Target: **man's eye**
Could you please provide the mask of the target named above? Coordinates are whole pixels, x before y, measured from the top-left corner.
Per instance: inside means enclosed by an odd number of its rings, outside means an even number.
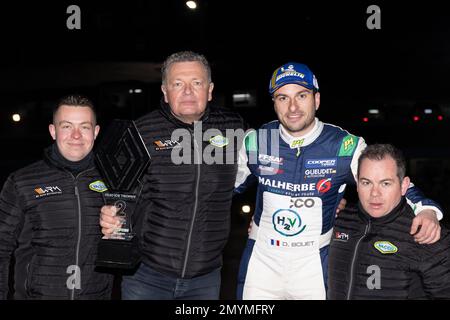
[[[299,100],[303,100],[307,98],[308,97],[308,93],[300,93],[295,97]]]

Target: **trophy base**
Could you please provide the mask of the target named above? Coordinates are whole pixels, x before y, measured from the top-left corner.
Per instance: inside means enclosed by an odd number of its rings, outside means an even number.
[[[137,237],[133,237],[129,240],[109,238],[111,239],[101,239],[98,246],[98,250],[96,262],[96,266],[109,268],[130,269],[135,267],[139,263],[140,259],[140,254],[139,254]]]

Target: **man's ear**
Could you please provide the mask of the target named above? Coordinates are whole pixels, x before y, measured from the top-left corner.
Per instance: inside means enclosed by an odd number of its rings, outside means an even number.
[[[100,130],[100,126],[98,125],[96,125],[94,131],[94,140],[96,139]]]
[[[50,134],[54,141],[55,139],[56,141],[56,129],[54,125],[53,124],[49,124],[49,130]]]
[[[211,101],[212,99],[212,93],[214,88],[214,84],[212,81],[209,85],[208,92],[208,101]]]
[[[315,106],[316,112],[319,108],[320,104],[320,92],[316,92],[314,96],[315,102]]]
[[[407,175],[403,180],[401,186],[402,195],[403,197],[406,193],[408,188],[409,188],[410,183],[410,179]]]
[[[167,94],[167,90],[165,86],[165,85],[161,85],[161,89],[163,93],[164,97],[164,100],[167,104],[168,102]]]

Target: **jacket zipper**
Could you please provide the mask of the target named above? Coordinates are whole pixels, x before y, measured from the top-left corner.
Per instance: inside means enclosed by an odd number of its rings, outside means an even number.
[[[81,237],[81,205],[79,192],[78,187],[75,183],[75,194],[77,198],[78,208],[78,234],[76,250],[76,258],[75,265],[76,267],[75,272],[77,272],[80,270],[78,265],[79,261],[79,252]],[[75,288],[72,288],[71,299],[72,300],[74,300],[75,292]],[[81,275],[77,274],[76,276],[78,277]],[[77,181],[74,182],[77,183]]]
[[[75,195],[77,199],[78,209],[78,232],[76,250],[75,263],[76,281],[80,281],[81,284],[81,278],[77,278],[82,276],[81,275],[81,269],[79,266],[79,255],[81,240],[81,215],[82,217],[81,208],[81,201],[78,187],[77,182],[78,184],[78,179],[80,175],[88,171],[92,170],[93,169],[89,169],[79,173],[75,178],[72,173],[69,172],[72,176],[74,180],[75,188]],[[75,288],[76,290],[75,286],[72,290],[71,295],[71,300],[75,300]]]
[[[356,260],[357,253],[360,243],[366,236],[370,229],[370,220],[369,220],[367,225],[366,225],[364,233],[357,242],[355,247],[354,252],[352,259],[350,273],[350,277],[348,291],[347,295],[346,300],[350,300],[351,296],[353,283],[354,277],[354,267]]]
[[[193,214],[189,232],[185,257],[181,278],[184,278],[185,276],[189,254],[193,229],[197,210],[198,204],[198,196],[200,176],[201,155],[199,151],[200,150],[197,141],[196,141],[193,133],[191,133],[194,143],[194,150],[195,148],[198,156],[198,161],[200,162],[196,165],[197,171],[195,186],[195,198]]]

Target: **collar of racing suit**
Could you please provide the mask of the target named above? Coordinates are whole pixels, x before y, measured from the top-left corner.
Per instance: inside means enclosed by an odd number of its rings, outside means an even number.
[[[321,133],[323,129],[324,125],[318,118],[315,118],[315,123],[313,129],[309,132],[303,136],[295,137],[289,134],[280,122],[279,126],[280,130],[280,135],[284,142],[285,142],[289,145],[291,149],[297,149],[297,155],[301,154],[300,153],[300,148],[308,145],[315,141]]]

